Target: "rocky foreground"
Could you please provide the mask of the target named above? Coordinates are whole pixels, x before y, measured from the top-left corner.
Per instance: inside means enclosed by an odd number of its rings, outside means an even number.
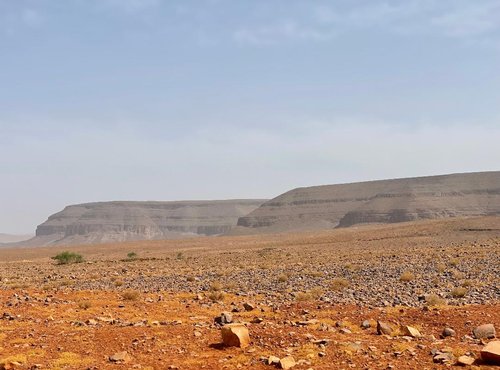
[[[58,266],[50,257],[63,250],[59,248],[40,248],[0,251],[0,361],[5,368],[90,369],[114,368],[177,369],[293,368],[302,369],[439,369],[449,365],[472,366],[487,369],[497,363],[498,335],[500,328],[500,223],[497,218],[434,221],[306,234],[234,237],[110,244],[104,248],[96,246],[70,247],[68,251],[81,253],[86,262]]]

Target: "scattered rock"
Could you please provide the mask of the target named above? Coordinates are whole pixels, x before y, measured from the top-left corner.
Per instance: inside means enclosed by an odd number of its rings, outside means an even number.
[[[454,329],[447,327],[443,329],[442,336],[443,338],[448,337],[452,337],[456,335],[456,333]]]
[[[0,370],[9,370],[20,369],[22,366],[22,364],[16,361],[7,361],[9,362],[0,363]]]
[[[243,306],[246,311],[251,311],[255,309],[255,306],[250,303],[246,302],[243,305]]]
[[[457,360],[457,364],[462,366],[466,366],[474,364],[475,360],[476,359],[470,356],[464,355],[462,356],[460,356]]]
[[[108,358],[112,362],[121,362],[125,363],[129,362],[132,358],[131,357],[126,351],[124,351],[116,353]]]
[[[281,369],[290,369],[297,365],[296,364],[295,360],[292,356],[288,356],[281,359],[280,358],[279,365]]]
[[[495,338],[496,334],[496,332],[493,324],[484,324],[477,327],[473,330],[474,337],[477,339],[490,339]]]
[[[361,324],[361,328],[365,329],[369,329],[371,326],[371,324],[369,320],[364,320]]]
[[[421,337],[421,336],[420,332],[416,328],[409,326],[404,326],[403,325],[402,330],[403,335],[408,336],[413,338],[417,338]]]
[[[378,321],[377,322],[377,333],[380,335],[391,335],[394,333],[394,329],[388,324],[384,322]]]
[[[244,348],[250,345],[250,341],[249,332],[246,326],[242,324],[228,324],[223,326],[221,331],[223,344],[227,346],[233,346],[237,347]]]
[[[439,352],[433,357],[433,361],[436,363],[441,363],[443,364],[450,363],[454,362],[455,358],[453,354],[448,352]]]
[[[225,325],[229,324],[233,322],[233,318],[230,312],[222,312],[221,314],[214,319],[214,322],[219,325]]]
[[[297,325],[302,326],[304,326],[315,325],[319,323],[319,320],[315,319],[313,319],[309,320],[301,321],[297,322]]]
[[[280,359],[278,357],[274,356],[271,355],[266,361],[267,364],[270,365],[278,365],[280,361]]]

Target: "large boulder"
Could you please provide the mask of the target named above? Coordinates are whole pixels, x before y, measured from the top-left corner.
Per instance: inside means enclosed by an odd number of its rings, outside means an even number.
[[[493,324],[484,324],[477,327],[473,330],[474,337],[477,339],[490,339],[495,338],[496,334],[496,332],[495,328]]]
[[[493,341],[489,343],[481,350],[481,356],[482,360],[488,363],[499,365],[500,365],[500,341]]]
[[[377,322],[377,333],[380,335],[388,335],[390,336],[394,334],[395,329],[390,325],[384,322],[378,321]]]
[[[242,324],[228,324],[223,326],[221,331],[223,344],[226,346],[231,346],[243,348],[250,346],[250,340],[248,328]]]

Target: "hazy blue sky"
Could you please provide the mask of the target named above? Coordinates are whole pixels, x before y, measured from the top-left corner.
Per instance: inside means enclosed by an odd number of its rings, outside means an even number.
[[[198,0],[0,0],[0,232],[32,232],[48,215],[72,203],[103,200],[159,200],[273,197],[293,187],[362,180],[500,169],[500,0]]]

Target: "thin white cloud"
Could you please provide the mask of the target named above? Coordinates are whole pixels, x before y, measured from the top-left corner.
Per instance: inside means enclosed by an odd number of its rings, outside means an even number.
[[[431,23],[442,30],[446,35],[454,37],[474,37],[491,33],[500,30],[500,1],[489,1],[485,2],[475,1],[462,6],[450,10],[439,16],[432,18]]]
[[[44,16],[41,15],[41,13],[33,9],[30,8],[22,10],[21,19],[24,24],[30,27],[37,27],[43,24],[45,20]]]
[[[302,25],[295,21],[290,20],[280,22],[275,25],[251,28],[242,28],[235,31],[233,35],[234,39],[240,43],[247,43],[257,45],[269,45],[284,41],[323,41],[331,39],[337,34],[333,30],[317,28]]]
[[[26,28],[37,28],[41,26],[45,23],[46,19],[45,15],[37,9],[31,8],[18,7],[13,9],[5,9],[0,15],[0,32],[4,32],[7,34],[13,35],[14,34],[21,29]]]
[[[239,42],[254,44],[272,44],[285,40],[308,41],[328,41],[336,35],[357,31],[365,31],[374,28],[402,35],[429,34],[435,34],[444,37],[460,38],[470,40],[475,39],[478,43],[499,38],[500,24],[500,0],[409,0],[396,3],[376,0],[352,6],[341,8],[328,2],[315,6],[304,7],[301,14],[297,14],[297,9],[285,14],[290,20],[286,23],[269,19],[268,24],[256,23],[237,29],[234,33],[234,39]]]
[[[99,0],[96,2],[99,7],[108,9],[124,11],[124,12],[132,14],[155,8],[161,5],[161,0]]]

